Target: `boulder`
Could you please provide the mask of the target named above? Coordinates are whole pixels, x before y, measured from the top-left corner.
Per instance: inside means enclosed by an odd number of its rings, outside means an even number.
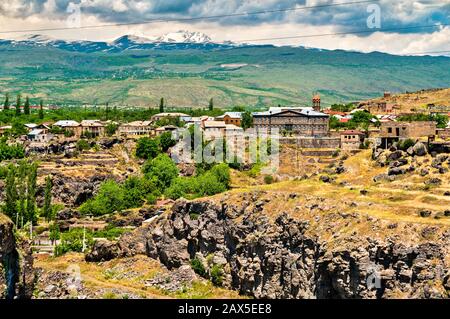
[[[395,168],[390,168],[388,171],[388,175],[391,176],[393,176],[402,175],[406,173],[406,170],[403,168],[397,167],[393,167]]]
[[[432,213],[431,211],[427,210],[423,210],[419,212],[420,217],[427,218],[425,217],[430,217]]]
[[[413,151],[415,155],[420,156],[425,156],[427,154],[427,150],[426,146],[421,142],[417,142],[413,147]]]
[[[91,251],[85,256],[85,260],[89,262],[95,262],[108,261],[119,257],[120,253],[119,245],[115,242],[107,240],[97,240],[94,245]]]

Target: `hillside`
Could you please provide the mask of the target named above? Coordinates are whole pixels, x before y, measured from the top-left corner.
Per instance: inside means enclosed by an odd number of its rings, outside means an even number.
[[[450,87],[445,89],[440,89],[422,90],[415,92],[409,92],[401,94],[394,94],[390,96],[373,99],[362,102],[363,104],[372,103],[385,103],[390,104],[394,106],[395,112],[400,113],[408,113],[418,111],[426,111],[429,104],[433,104],[436,106],[450,106]]]
[[[366,54],[354,52],[320,50],[295,47],[253,46],[234,46],[229,44],[199,43],[160,43],[144,44],[132,42],[142,40],[125,36],[112,44],[90,42],[64,43],[41,38],[23,42],[0,41],[0,92],[15,94],[19,92],[31,96],[34,103],[42,98],[49,102],[65,105],[96,104],[105,104],[137,106],[156,106],[163,95],[166,99],[169,107],[205,107],[212,96],[217,107],[228,107],[236,105],[246,105],[256,107],[278,104],[309,104],[312,92],[320,92],[324,106],[340,102],[359,101],[380,96],[384,91],[401,92],[448,86],[449,80],[450,57],[407,57],[376,53]]]

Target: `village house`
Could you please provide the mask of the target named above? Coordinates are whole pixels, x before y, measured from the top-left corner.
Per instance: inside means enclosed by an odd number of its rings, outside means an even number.
[[[174,132],[178,130],[178,127],[172,125],[169,125],[161,127],[155,129],[155,132],[156,136],[159,136],[165,133],[166,132]]]
[[[54,135],[49,133],[48,130],[44,129],[36,128],[32,130],[27,134],[27,136],[28,140],[32,142],[39,143],[47,143],[51,141],[53,139]]]
[[[103,124],[98,120],[84,120],[81,122],[82,136],[87,136],[92,138],[97,137],[104,137],[105,135],[105,125]]]
[[[181,122],[181,118],[185,118],[190,116],[186,114],[174,112],[175,113],[160,113],[153,116],[152,116],[151,120],[154,122],[165,119],[179,119]]]
[[[121,124],[118,130],[120,136],[134,137],[149,136],[153,135],[153,128],[151,124],[151,121],[135,121],[133,122]]]
[[[213,120],[215,119],[208,116],[201,116],[199,117],[188,117],[183,119],[183,123],[184,122],[186,127],[193,125],[203,126],[204,121]]]
[[[253,113],[253,122],[254,126],[257,131],[266,131],[271,134],[275,128],[281,133],[286,132],[298,136],[307,136],[316,137],[327,136],[329,133],[329,116],[310,107],[273,107],[265,112],[259,112]]]
[[[224,137],[227,124],[224,123],[226,122],[220,121],[204,121],[202,129],[203,127],[204,135],[205,139],[210,140],[212,139]]]
[[[226,112],[225,114],[215,118],[216,121],[223,121],[226,123],[224,124],[230,125],[241,126],[242,116],[242,112]]]
[[[386,148],[393,143],[398,141],[402,139],[413,139],[434,137],[437,133],[437,123],[433,121],[415,121],[413,122],[382,122],[380,129],[380,145]]]
[[[82,128],[80,124],[80,123],[77,122],[72,120],[61,120],[63,121],[59,121],[53,124],[53,126],[57,127],[66,132],[70,132],[72,133],[74,137],[80,137],[82,133]]]
[[[362,144],[364,141],[365,137],[365,133],[361,131],[355,130],[348,130],[340,132],[341,144],[341,149],[344,150],[356,150],[360,149]]]

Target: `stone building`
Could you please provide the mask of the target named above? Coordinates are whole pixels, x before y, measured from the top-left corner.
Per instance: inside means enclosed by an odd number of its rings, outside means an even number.
[[[126,123],[122,124],[118,129],[119,135],[129,137],[135,137],[148,136],[153,135],[153,129],[151,121],[133,121],[135,122]]]
[[[384,148],[387,148],[395,142],[406,139],[433,138],[437,135],[437,126],[436,122],[432,121],[416,121],[412,122],[387,122],[381,123],[378,145]]]
[[[355,130],[348,130],[340,132],[341,144],[341,149],[344,150],[356,150],[360,149],[362,144],[364,141],[365,137],[365,133],[361,131]]]
[[[280,133],[288,133],[297,136],[307,136],[320,137],[327,136],[329,132],[329,115],[317,111],[310,107],[298,108],[300,107],[273,107],[268,110],[270,111],[253,113],[253,120],[254,128],[258,131],[266,131],[270,134],[274,129],[278,129]]]
[[[380,132],[380,137],[393,138],[414,138],[427,137],[436,135],[437,125],[435,121],[415,121],[413,122],[387,122],[381,123]]]
[[[80,123],[77,122],[72,120],[63,120],[55,123],[53,126],[59,127],[61,130],[72,133],[74,137],[80,137],[82,133],[82,128],[80,124]]]
[[[105,125],[98,120],[84,120],[81,122],[82,134],[83,136],[94,137],[101,137],[105,136]]]
[[[226,112],[224,115],[217,117],[216,118],[217,121],[223,121],[226,123],[224,124],[230,125],[241,126],[242,114],[241,112]]]

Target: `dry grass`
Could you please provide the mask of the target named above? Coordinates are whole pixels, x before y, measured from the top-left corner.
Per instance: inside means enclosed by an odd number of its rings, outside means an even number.
[[[56,271],[67,272],[69,266],[77,265],[80,269],[83,285],[92,292],[105,291],[105,293],[100,297],[109,299],[121,297],[111,291],[123,291],[123,296],[132,294],[141,298],[145,299],[196,298],[194,299],[209,298],[240,298],[236,292],[216,287],[206,280],[201,280],[193,282],[191,287],[179,292],[171,293],[152,287],[145,286],[145,281],[154,277],[169,272],[159,262],[145,256],[137,256],[129,258],[117,259],[102,263],[85,263],[83,254],[71,253],[57,258],[38,256],[35,261],[35,266],[43,269],[47,271]]]

